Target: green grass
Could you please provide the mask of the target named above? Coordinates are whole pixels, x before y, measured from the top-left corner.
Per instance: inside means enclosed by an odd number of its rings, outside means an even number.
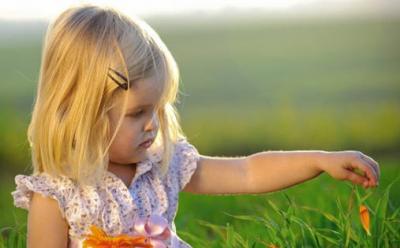
[[[175,221],[178,235],[195,247],[263,247],[271,243],[283,247],[400,247],[400,241],[400,178],[400,159],[379,159],[381,166],[381,179],[379,188],[365,189],[347,182],[343,183],[330,178],[326,173],[314,179],[284,190],[267,194],[215,196],[180,193],[179,211]],[[5,226],[1,229],[2,237],[0,244],[6,247],[24,247],[26,231],[26,211],[13,208],[11,203],[11,194],[3,191],[2,199],[7,199],[8,205],[0,211],[5,214],[0,217],[3,221],[7,219],[10,224]],[[358,208],[361,203],[367,206],[370,211],[371,227],[371,236],[367,235],[361,225],[358,212]],[[14,185],[1,185],[2,189],[6,188],[11,190]]]
[[[314,179],[284,190],[267,194],[231,196],[206,196],[181,193],[180,206],[176,221],[178,233],[196,247],[202,247],[199,240],[208,242],[207,247],[225,247],[227,241],[226,234],[228,225],[245,240],[249,240],[249,244],[256,242],[259,246],[264,242],[275,242],[279,241],[280,247],[307,247],[300,242],[308,242],[309,247],[319,247],[314,245],[309,227],[315,232],[321,229],[321,235],[325,235],[336,242],[344,242],[344,228],[352,228],[353,236],[350,244],[336,246],[322,237],[318,237],[323,247],[400,247],[400,239],[391,232],[395,230],[400,231],[400,194],[399,190],[400,184],[400,168],[398,159],[380,158],[382,178],[378,188],[366,190],[358,186],[337,181],[324,174]],[[372,237],[364,237],[357,212],[358,206],[360,202],[352,192],[355,188],[361,198],[367,197],[364,202],[371,210]],[[283,233],[294,233],[295,237],[290,240],[294,244],[283,244]],[[385,244],[376,245],[378,237],[381,240],[388,239],[392,242],[389,246]],[[291,226],[285,226],[285,214],[291,216],[293,222]],[[361,242],[357,243],[357,237],[367,238],[371,242],[375,242],[374,245]],[[339,219],[334,221],[327,219],[328,215]],[[352,198],[353,209],[349,211],[349,204]],[[276,227],[273,231],[267,223]],[[381,211],[387,211],[384,218]],[[273,208],[278,205],[279,212]],[[245,247],[240,245],[230,247]],[[381,227],[386,224],[391,226]]]
[[[370,19],[365,20],[283,22],[260,19],[252,22],[234,22],[224,25],[201,25],[160,22],[150,20],[177,60],[181,73],[181,94],[178,106],[184,131],[200,153],[208,155],[246,155],[263,150],[298,150],[307,149],[330,150],[359,150],[371,156],[381,164],[382,176],[379,188],[365,192],[359,189],[360,197],[368,196],[366,202],[371,211],[372,237],[366,236],[359,224],[356,211],[357,199],[353,193],[354,209],[347,211],[352,188],[325,175],[283,191],[264,195],[222,196],[193,195],[182,193],[176,223],[179,235],[195,247],[261,247],[271,243],[284,247],[338,247],[376,247],[400,247],[399,240],[395,233],[399,233],[400,186],[398,180],[389,190],[389,186],[400,173],[398,149],[400,145],[400,73],[400,53],[398,47],[400,40],[399,20]],[[26,228],[26,211],[13,208],[10,192],[15,188],[13,180],[15,174],[29,174],[30,159],[26,136],[40,65],[41,40],[36,37],[12,42],[0,41],[0,66],[1,70],[0,103],[0,166],[2,172],[0,183],[0,214],[1,244],[6,247],[24,247]],[[329,214],[337,219],[328,218]]]

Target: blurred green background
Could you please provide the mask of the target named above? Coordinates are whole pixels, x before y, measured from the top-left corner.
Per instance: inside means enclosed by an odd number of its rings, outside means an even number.
[[[195,145],[201,154],[224,156],[248,155],[255,152],[271,150],[359,150],[377,160],[381,166],[383,185],[399,174],[400,120],[400,19],[371,18],[367,19],[348,18],[334,19],[292,19],[238,18],[219,23],[218,19],[205,22],[174,20],[151,19],[147,20],[159,34],[176,58],[181,72],[181,91],[179,109],[183,127],[191,143]],[[0,22],[0,29],[0,170],[0,227],[11,226],[25,221],[25,211],[13,208],[10,192],[15,189],[14,178],[15,174],[30,174],[30,155],[26,138],[26,133],[36,89],[42,45],[46,23],[24,23]],[[221,211],[236,213],[251,212],[256,203],[260,205],[268,197],[273,198],[275,194],[259,196],[203,196],[181,193],[180,207],[177,219],[177,229],[186,228],[194,234],[188,223],[200,218],[220,225],[231,219]],[[343,187],[342,182],[334,181],[324,174],[318,178],[286,190],[291,195],[303,202],[313,204],[313,195],[317,192],[322,202],[328,197],[331,188]],[[400,208],[400,186],[397,182],[392,193],[393,207]]]

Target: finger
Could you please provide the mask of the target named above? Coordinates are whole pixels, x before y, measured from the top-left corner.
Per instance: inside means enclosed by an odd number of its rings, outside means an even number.
[[[364,172],[364,176],[367,177],[368,181],[370,181],[370,183],[374,183],[374,180],[376,183],[376,177],[373,172],[373,169],[363,160],[354,160],[351,164],[351,166],[360,170]]]
[[[363,165],[367,166],[368,167],[368,171],[369,170],[372,172],[374,180],[377,181],[378,179],[378,175],[374,167],[374,166],[371,165],[369,161],[368,161],[363,158],[361,158]]]
[[[365,159],[363,158],[362,157],[363,162],[369,167],[370,167],[370,170],[373,171],[374,176],[374,180],[377,185],[379,181],[379,174],[377,172],[377,168],[376,170],[375,166],[371,165],[371,163]]]
[[[368,156],[364,154],[362,154],[361,159],[362,157],[365,161],[369,162],[369,163],[375,171],[375,172],[377,176],[378,182],[380,178],[380,170],[379,163],[375,161],[375,160]]]
[[[376,178],[376,184],[379,184],[380,176],[379,164],[374,160],[370,157],[360,152],[360,158],[367,163],[367,165],[371,167],[374,171]]]
[[[372,169],[375,175],[376,181],[376,182],[379,181],[380,174],[379,170],[379,166],[373,159],[368,156],[360,152],[359,151],[359,156],[362,160],[366,162],[368,166]]]
[[[349,170],[346,170],[346,174],[345,178],[350,181],[356,184],[363,185],[365,188],[368,181],[365,177],[358,175],[359,174],[353,172]]]

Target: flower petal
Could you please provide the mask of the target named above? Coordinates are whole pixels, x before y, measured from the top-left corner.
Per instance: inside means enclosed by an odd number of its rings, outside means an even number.
[[[368,208],[364,205],[360,205],[360,210],[359,208],[360,213],[360,217],[361,223],[364,229],[367,233],[368,235],[372,235],[370,233],[370,222]]]
[[[150,242],[153,247],[154,248],[167,248],[167,247],[164,243],[163,241],[155,239],[151,239]]]
[[[139,220],[135,221],[134,228],[135,232],[136,232],[140,235],[145,235],[147,236],[148,234],[146,230],[146,220],[144,219],[137,219]]]
[[[165,240],[171,237],[171,230],[168,228],[166,228],[161,234],[156,237],[158,239]]]
[[[147,223],[147,229],[146,229],[150,236],[152,237],[160,235],[168,228],[168,221],[163,217],[159,215],[151,215]]]
[[[91,225],[90,228],[90,230],[94,236],[98,237],[102,237],[106,236],[106,233],[100,228],[94,225]]]

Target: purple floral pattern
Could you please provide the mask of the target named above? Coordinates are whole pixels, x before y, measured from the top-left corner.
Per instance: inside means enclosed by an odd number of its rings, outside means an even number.
[[[175,233],[174,219],[178,208],[178,194],[190,180],[197,166],[199,154],[196,148],[185,139],[180,139],[175,146],[175,152],[166,176],[161,179],[159,168],[161,161],[161,155],[158,149],[150,154],[149,158],[138,163],[135,176],[128,188],[117,176],[110,172],[106,172],[104,176],[104,185],[79,187],[71,180],[65,176],[53,177],[45,173],[33,175],[19,175],[15,176],[16,189],[12,194],[15,206],[29,210],[30,201],[33,191],[55,199],[58,203],[62,215],[67,221],[69,225],[69,234],[70,242],[69,247],[81,247],[83,237],[89,233],[91,224],[101,227],[109,235],[118,235],[124,233],[130,233],[135,230],[135,222],[153,215],[160,215],[168,221],[168,229]],[[178,243],[178,247],[188,248],[190,245],[176,236]]]

